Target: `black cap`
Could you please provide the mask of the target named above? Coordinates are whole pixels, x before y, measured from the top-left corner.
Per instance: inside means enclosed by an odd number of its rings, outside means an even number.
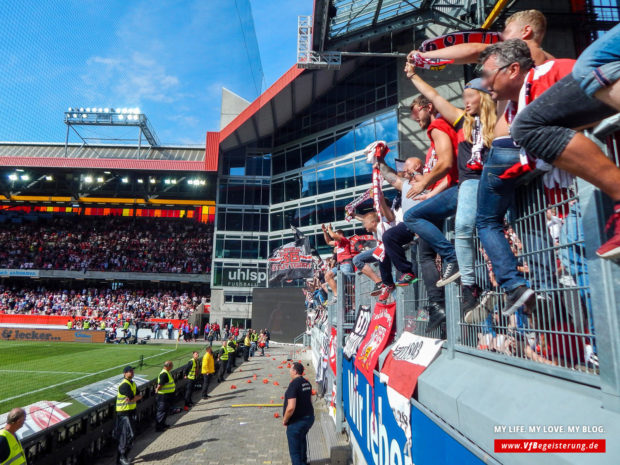
[[[125,367],[123,371],[124,374],[129,372],[133,372],[134,370],[134,368],[133,367],[128,365],[128,366]]]

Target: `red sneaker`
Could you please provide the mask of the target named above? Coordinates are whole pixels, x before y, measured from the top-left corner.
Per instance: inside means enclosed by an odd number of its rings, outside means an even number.
[[[607,259],[620,259],[620,212],[615,212],[609,219],[606,226],[606,231],[607,231],[614,227],[614,231],[612,237],[599,248],[596,253],[599,257]]]
[[[382,287],[382,291],[380,295],[378,300],[381,301],[387,301],[387,300],[395,289],[395,285],[385,285],[385,283]]]

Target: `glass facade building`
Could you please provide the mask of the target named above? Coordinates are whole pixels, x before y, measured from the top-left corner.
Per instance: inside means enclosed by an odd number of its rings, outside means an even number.
[[[321,223],[330,223],[346,231],[362,232],[359,222],[345,223],[344,206],[371,186],[371,165],[366,162],[363,149],[374,140],[385,140],[390,148],[389,158],[392,163],[398,156],[397,66],[393,59],[365,60],[354,71],[314,100],[305,109],[277,128],[270,135],[219,154],[219,176],[212,284],[215,293],[222,289],[223,312],[245,299],[245,303],[251,303],[251,288],[267,286],[267,258],[273,250],[293,238],[290,225],[298,227],[322,255],[332,252],[323,239]],[[315,70],[304,73],[320,73],[325,71]]]

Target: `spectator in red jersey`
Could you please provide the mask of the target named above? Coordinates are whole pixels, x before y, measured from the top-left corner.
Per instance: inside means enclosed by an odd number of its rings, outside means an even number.
[[[519,177],[534,168],[534,164],[521,154],[518,147],[509,135],[508,130],[517,113],[551,86],[570,72],[574,63],[574,60],[554,60],[535,68],[528,45],[520,39],[512,39],[487,47],[481,56],[483,86],[488,87],[494,100],[508,100],[505,112],[498,121],[495,132],[495,138],[483,170],[478,193],[478,208],[476,224],[481,242],[492,264],[497,282],[507,292],[506,305],[502,313],[506,316],[512,315],[523,305],[532,308],[535,304],[535,294],[529,287],[522,272],[518,268],[517,260],[504,236],[503,227],[504,216],[512,203]]]
[[[620,169],[600,149],[594,142],[574,129],[590,126],[620,110],[620,99],[618,91],[620,79],[620,24],[616,26],[587,48],[579,58],[572,72],[520,112],[511,129],[511,135],[521,144],[528,154],[560,168],[591,183],[608,195],[615,202],[614,211],[609,222],[610,229],[615,224],[612,237],[596,251],[601,258],[620,259]]]
[[[345,236],[343,230],[333,230],[331,225],[327,226],[327,227],[322,223],[322,228],[325,241],[327,244],[336,248],[336,255],[337,265],[325,273],[325,279],[333,293],[333,301],[330,303],[335,303],[338,296],[337,293],[337,286],[335,278],[339,269],[346,273],[353,273],[353,266],[349,240]]]
[[[433,103],[425,96],[419,96],[411,103],[411,116],[427,134],[430,144],[423,173],[409,181],[401,179],[404,222],[388,230],[383,236],[386,252],[394,265],[402,274],[395,286],[407,286],[417,280],[411,264],[407,259],[403,247],[414,239],[414,232],[406,223],[409,213],[425,203],[415,202],[417,196],[424,193],[423,198],[429,198],[455,185],[458,179],[458,172],[456,160],[458,137],[452,125],[439,115]],[[434,329],[445,320],[445,299],[443,290],[436,285],[440,278],[435,262],[437,254],[429,242],[421,238],[418,243],[418,250],[423,277],[428,293],[429,328]],[[398,184],[398,175],[384,163],[380,163],[380,169],[386,180],[391,183]],[[458,265],[454,268],[456,261],[456,254],[450,256],[451,270],[458,274]],[[380,298],[386,298],[393,289],[388,289]]]

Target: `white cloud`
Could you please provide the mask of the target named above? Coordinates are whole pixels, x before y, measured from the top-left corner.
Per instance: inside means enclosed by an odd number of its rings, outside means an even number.
[[[138,105],[151,102],[173,103],[183,96],[179,93],[180,83],[179,78],[173,74],[169,73],[164,65],[155,59],[140,52],[132,52],[127,57],[117,56],[93,56],[86,61],[87,71],[82,76],[84,87],[83,91],[88,98],[104,100],[104,104],[127,105]]]

